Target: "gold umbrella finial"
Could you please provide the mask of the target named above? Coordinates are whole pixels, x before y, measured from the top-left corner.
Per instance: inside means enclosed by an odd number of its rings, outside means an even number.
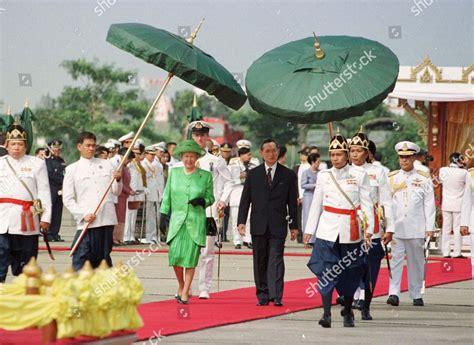
[[[186,40],[188,43],[193,44],[194,41],[203,23],[204,19],[203,17],[194,31]]]
[[[8,105],[7,110],[7,115],[11,115],[11,107],[12,106]]]
[[[193,106],[192,104],[193,109],[195,107],[197,107],[197,96],[198,95],[194,94],[193,101]]]
[[[323,59],[325,56],[325,54],[321,48],[321,46],[314,31],[313,30],[314,40],[314,47],[316,52],[315,55],[317,59]]]
[[[29,106],[29,101],[27,97],[25,100],[25,108],[28,108]]]
[[[363,125],[361,125],[359,131],[359,133],[363,133]]]

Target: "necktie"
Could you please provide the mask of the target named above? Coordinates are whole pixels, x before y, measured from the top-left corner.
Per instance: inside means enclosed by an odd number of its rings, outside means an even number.
[[[271,186],[272,184],[272,175],[271,177],[272,168],[268,168],[267,171],[267,177],[268,185]]]

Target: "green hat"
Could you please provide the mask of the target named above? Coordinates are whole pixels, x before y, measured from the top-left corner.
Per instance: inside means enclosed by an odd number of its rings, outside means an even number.
[[[183,154],[188,152],[192,152],[195,153],[200,157],[204,156],[207,152],[199,146],[194,140],[184,140],[178,144],[173,153],[175,156],[179,156],[179,157]]]

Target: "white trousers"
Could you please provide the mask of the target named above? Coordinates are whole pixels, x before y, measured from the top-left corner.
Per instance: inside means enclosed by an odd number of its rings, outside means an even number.
[[[138,210],[131,210],[127,208],[126,213],[124,231],[124,236],[123,241],[134,241],[135,239],[134,235],[137,216],[137,214]]]
[[[392,257],[391,261],[392,279],[390,279],[390,284],[389,295],[393,295],[400,296],[400,286],[402,278],[404,259],[406,254],[407,260],[409,295],[411,299],[415,299],[422,298],[421,290],[424,277],[424,239],[405,239],[395,238],[396,243],[392,243]]]
[[[247,218],[246,227],[246,232],[245,236],[241,236],[238,230],[238,223],[237,225],[238,217],[238,211],[239,207],[237,206],[231,206],[230,209],[229,219],[229,223],[228,223],[232,230],[233,241],[234,245],[242,244],[242,242],[252,243],[250,232],[250,224],[249,217]]]
[[[442,229],[442,256],[449,256],[450,252],[451,230],[453,230],[454,236],[453,256],[455,257],[461,255],[462,237],[460,231],[460,220],[461,214],[460,212],[456,212],[442,211],[443,220]]]
[[[148,242],[157,241],[157,232],[159,228],[160,223],[160,219],[157,216],[156,208],[155,204],[159,204],[157,202],[147,201],[146,204],[145,214],[146,218],[146,239]]]
[[[199,292],[205,291],[209,292],[212,287],[213,270],[214,262],[214,249],[216,238],[216,236],[206,236],[206,246],[203,248],[201,250],[198,266],[199,270]]]

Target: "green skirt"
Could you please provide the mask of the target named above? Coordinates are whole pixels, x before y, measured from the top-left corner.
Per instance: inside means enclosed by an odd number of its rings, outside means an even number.
[[[169,266],[177,266],[187,268],[194,268],[197,266],[200,254],[201,247],[196,244],[190,236],[184,225],[183,225],[169,244],[169,251],[168,255],[169,259]]]

